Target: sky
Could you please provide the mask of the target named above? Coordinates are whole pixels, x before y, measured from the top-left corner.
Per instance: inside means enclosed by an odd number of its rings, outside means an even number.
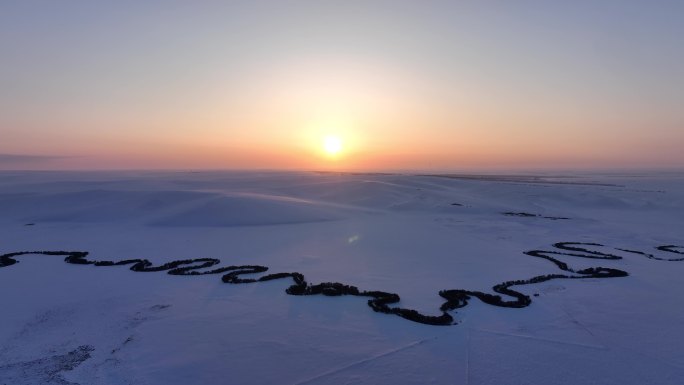
[[[684,168],[684,1],[581,0],[577,1],[181,1],[0,1],[0,169],[224,169],[361,170],[365,171],[638,168]],[[324,150],[331,137],[342,144],[338,153]]]

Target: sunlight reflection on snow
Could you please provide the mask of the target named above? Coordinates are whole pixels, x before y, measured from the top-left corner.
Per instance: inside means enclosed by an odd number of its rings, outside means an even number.
[[[348,243],[351,244],[355,243],[356,242],[360,239],[360,235],[356,234],[358,235],[354,235],[348,238]]]

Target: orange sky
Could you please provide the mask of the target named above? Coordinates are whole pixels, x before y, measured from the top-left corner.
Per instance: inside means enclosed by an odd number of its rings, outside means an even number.
[[[272,3],[266,8],[248,2],[228,4],[168,2],[156,5],[128,4],[124,10],[103,5],[60,5],[59,13],[48,3],[39,8],[25,4],[3,5],[0,20],[0,44],[5,60],[0,76],[0,169],[133,169],[221,169],[442,170],[534,168],[580,168],[681,167],[684,163],[684,113],[680,106],[684,98],[682,26],[675,14],[680,10],[645,6],[637,12],[625,5],[624,9],[587,4],[457,5],[438,1],[432,4],[380,2],[371,3]],[[322,151],[325,136],[336,135],[343,143],[343,150],[333,158]]]

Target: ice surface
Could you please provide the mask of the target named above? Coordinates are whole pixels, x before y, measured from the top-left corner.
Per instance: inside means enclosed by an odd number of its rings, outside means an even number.
[[[229,286],[218,275],[188,276],[133,272],[127,267],[101,267],[66,264],[61,256],[19,255],[17,264],[0,268],[0,289],[3,295],[0,323],[0,384],[416,384],[679,384],[684,376],[684,294],[684,263],[658,260],[614,248],[646,252],[665,259],[683,256],[654,249],[661,245],[684,245],[684,175],[676,173],[513,176],[438,176],[314,173],[228,172],[113,172],[101,173],[41,172],[1,172],[0,181],[0,253],[49,250],[89,251],[91,260],[147,259],[156,264],[188,258],[216,258],[227,265],[265,265],[271,273],[300,271],[310,283],[341,282],[364,289],[399,293],[401,306],[436,316],[444,299],[437,294],[443,288],[487,291],[500,282],[562,272],[551,262],[523,254],[529,250],[552,250],[555,242],[593,242],[605,245],[594,249],[624,257],[615,261],[558,256],[575,270],[600,266],[629,272],[629,277],[556,280],[515,288],[532,298],[531,306],[519,309],[490,306],[472,297],[468,306],[449,312],[459,324],[435,327],[372,311],[363,297],[287,296],[290,279]],[[512,216],[505,213],[528,213],[536,216]]]

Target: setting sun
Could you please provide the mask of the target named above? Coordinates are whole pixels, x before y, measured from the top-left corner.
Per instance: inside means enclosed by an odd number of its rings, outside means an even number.
[[[323,148],[325,152],[329,155],[335,155],[339,153],[342,149],[342,142],[340,138],[336,136],[328,136],[324,138]]]

